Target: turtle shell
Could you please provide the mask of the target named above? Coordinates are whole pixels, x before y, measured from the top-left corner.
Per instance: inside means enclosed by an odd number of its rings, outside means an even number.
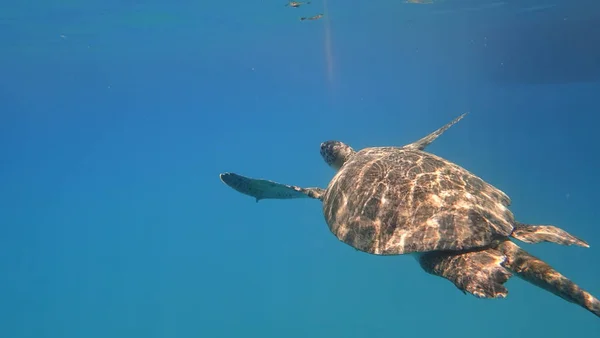
[[[343,165],[329,184],[323,200],[323,212],[330,230],[342,241],[361,251],[382,255],[402,254],[440,250],[465,250],[487,246],[497,239],[509,236],[513,230],[514,216],[508,208],[511,202],[507,195],[465,169],[438,156],[422,151],[396,147],[376,147],[360,150]]]

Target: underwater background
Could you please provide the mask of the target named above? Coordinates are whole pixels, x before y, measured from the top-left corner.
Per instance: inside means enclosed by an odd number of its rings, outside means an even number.
[[[325,187],[334,174],[319,156],[319,144],[334,138],[355,147],[410,144],[465,112],[470,113],[427,149],[462,166],[509,194],[518,221],[556,225],[589,242],[590,248],[518,243],[600,298],[600,170],[600,2],[596,0],[449,0],[423,4],[394,0],[355,1],[317,0],[297,8],[286,6],[286,0],[252,1],[43,1],[0,2],[0,338],[237,337],[342,337],[600,337],[600,320],[590,312],[515,277],[507,282],[508,298],[487,301],[464,294],[446,279],[429,275],[409,256],[378,257],[359,252],[337,240],[327,228],[318,200],[256,201],[225,186],[217,176],[224,171],[296,185]],[[320,20],[298,19],[324,13]]]

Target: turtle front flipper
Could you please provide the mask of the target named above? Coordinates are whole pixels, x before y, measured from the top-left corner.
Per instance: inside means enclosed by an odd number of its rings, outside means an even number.
[[[549,225],[532,225],[520,223],[517,222],[511,236],[512,237],[526,243],[532,243],[549,242],[567,246],[574,245],[589,248],[589,244],[582,240],[557,227]]]
[[[452,126],[458,122],[468,114],[464,113],[452,121],[428,135],[413,143],[403,146],[403,148],[415,150],[423,150],[436,139],[448,129]]]
[[[283,184],[268,180],[251,178],[232,173],[225,172],[219,175],[222,182],[240,193],[254,197],[257,201],[264,199],[283,199],[306,198],[308,197],[321,200],[324,193],[324,190],[320,188],[305,188]]]
[[[429,252],[420,255],[419,262],[422,268],[430,274],[445,278],[450,281],[465,294],[467,292],[479,298],[503,298],[507,296],[508,292],[503,284],[511,277],[511,273],[501,264],[505,261],[505,257],[502,252],[492,249],[484,249],[480,251],[464,252]]]
[[[506,256],[506,260],[503,264],[507,269],[530,283],[548,291],[570,302],[581,306],[600,318],[600,301],[567,278],[555,270],[548,264],[536,257],[528,253],[510,240],[506,240],[499,244],[496,248]]]

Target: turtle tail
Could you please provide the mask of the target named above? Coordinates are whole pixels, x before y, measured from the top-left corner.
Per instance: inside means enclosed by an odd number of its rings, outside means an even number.
[[[549,225],[532,225],[515,222],[514,229],[510,236],[526,243],[532,243],[549,242],[567,246],[574,245],[589,248],[589,244],[583,240],[576,237],[557,227]]]
[[[599,317],[600,317],[600,301],[567,278],[555,270],[549,265],[535,256],[531,255],[510,240],[507,240],[498,245],[497,250],[502,251],[507,258],[502,265],[509,270],[528,282],[546,290],[572,303],[578,304]]]

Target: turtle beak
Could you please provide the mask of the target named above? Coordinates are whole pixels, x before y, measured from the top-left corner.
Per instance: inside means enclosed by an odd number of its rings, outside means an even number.
[[[327,161],[326,150],[327,146],[324,141],[323,143],[320,144],[320,152],[321,156],[325,159],[326,162],[329,162]]]
[[[320,152],[323,156],[325,151],[326,150],[327,146],[325,143],[326,142],[324,142],[320,144]]]

